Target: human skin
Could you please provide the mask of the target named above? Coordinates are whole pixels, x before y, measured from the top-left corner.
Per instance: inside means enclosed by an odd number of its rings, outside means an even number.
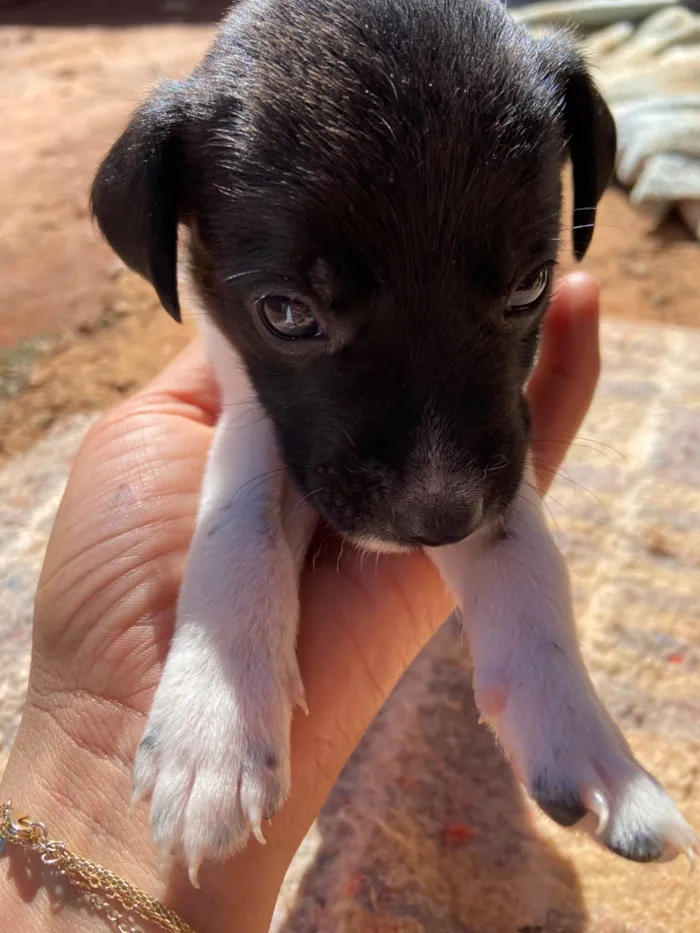
[[[299,654],[310,716],[295,715],[292,730],[292,795],[266,830],[267,846],[253,842],[226,863],[202,866],[199,890],[192,888],[179,865],[165,871],[149,836],[147,804],[138,804],[129,822],[126,817],[131,793],[131,767],[172,633],[175,603],[195,519],[200,483],[218,409],[218,390],[199,341],[195,341],[152,383],[108,413],[90,430],[76,459],[50,539],[36,602],[28,695],[22,722],[0,786],[0,802],[11,796],[17,808],[46,823],[51,837],[65,840],[73,851],[90,857],[163,900],[201,933],[264,933],[286,870],[343,766],[400,676],[454,607],[431,563],[420,553],[380,556],[368,573],[354,551],[329,535],[303,576]],[[578,272],[561,281],[548,311],[539,362],[527,388],[533,416],[533,454],[540,490],[546,492],[589,406],[599,374],[598,288],[588,275]],[[59,909],[52,908],[42,870],[27,873],[27,853],[10,844],[0,862],[0,913],[7,929],[22,933],[100,933],[106,922],[69,898]]]

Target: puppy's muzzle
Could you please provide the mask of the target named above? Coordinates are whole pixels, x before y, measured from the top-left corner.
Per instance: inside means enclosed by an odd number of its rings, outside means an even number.
[[[392,523],[394,532],[401,543],[416,546],[438,547],[456,543],[471,535],[480,525],[484,516],[483,498],[479,497],[469,502],[458,505],[433,504],[429,502],[415,505],[402,511],[396,515]]]

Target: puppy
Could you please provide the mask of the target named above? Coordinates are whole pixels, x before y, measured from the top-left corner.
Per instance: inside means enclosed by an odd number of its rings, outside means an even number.
[[[292,708],[305,702],[295,653],[299,570],[318,517],[357,545],[382,550],[424,548],[458,599],[473,656],[477,702],[530,796],[560,825],[587,828],[608,848],[631,860],[661,860],[697,850],[696,837],[658,782],[642,768],[596,696],[577,647],[566,569],[545,525],[528,456],[531,423],[523,388],[533,365],[560,238],[561,166],[571,157],[574,188],[573,250],[580,259],[591,241],[597,203],[610,178],[615,156],[615,124],[568,38],[535,41],[514,24],[498,0],[240,0],[225,19],[209,53],[186,81],[163,83],[133,118],[100,167],[92,191],[93,212],[105,237],[126,263],[149,280],[172,317],[180,318],[177,278],[179,230],[203,309],[202,328],[222,393],[222,410],[205,474],[197,524],[179,600],[175,633],[135,765],[135,797],[151,797],[152,833],[160,847],[185,859],[194,883],[202,859],[220,859],[244,844],[281,805],[290,790],[289,737]]]

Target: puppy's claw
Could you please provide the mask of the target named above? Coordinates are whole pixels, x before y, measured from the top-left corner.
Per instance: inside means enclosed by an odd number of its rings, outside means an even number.
[[[700,839],[692,828],[687,824],[689,829],[690,837],[679,843],[676,853],[671,857],[674,858],[678,855],[683,855],[687,859],[688,865],[688,871],[690,875],[695,871],[696,865],[696,858],[700,853]]]
[[[688,849],[684,853],[688,861],[688,872],[689,876],[692,875],[696,867],[696,856],[700,850],[700,844],[696,844]]]
[[[295,668],[293,673],[289,675],[289,696],[293,705],[299,707],[308,717],[309,711],[305,696],[305,690],[295,659],[294,666]]]
[[[199,877],[199,873],[203,860],[203,853],[199,849],[195,854],[193,859],[190,860],[188,867],[188,874],[191,885],[198,890],[200,889]]]
[[[610,817],[610,809],[604,794],[599,789],[594,789],[584,793],[583,798],[588,810],[594,814],[597,820],[597,825],[595,831],[596,836],[601,836],[604,832],[608,824]]]
[[[248,814],[253,835],[260,844],[265,845],[266,841],[262,831],[262,812],[260,806],[256,805]]]

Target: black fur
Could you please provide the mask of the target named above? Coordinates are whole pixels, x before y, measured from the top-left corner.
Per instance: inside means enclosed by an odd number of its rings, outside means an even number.
[[[616,149],[612,118],[567,38],[535,42],[512,22],[499,0],[241,0],[228,15],[207,57],[186,82],[165,84],[138,113],[107,157],[93,185],[94,213],[107,239],[128,264],[151,280],[169,313],[179,316],[176,276],[177,220],[187,229],[191,268],[209,313],[242,355],[261,400],[274,422],[286,460],[300,489],[331,525],[355,536],[398,542],[447,542],[470,532],[476,517],[474,477],[482,483],[485,513],[492,516],[508,506],[521,480],[530,422],[522,390],[533,361],[548,294],[529,314],[506,316],[510,292],[532,269],[555,260],[560,223],[561,167],[570,152],[575,182],[573,252],[583,257],[592,236],[596,205],[609,179]],[[260,326],[255,301],[266,295],[289,295],[312,303],[328,336],[316,341],[280,341]],[[424,478],[433,470],[441,475],[437,485]]]

